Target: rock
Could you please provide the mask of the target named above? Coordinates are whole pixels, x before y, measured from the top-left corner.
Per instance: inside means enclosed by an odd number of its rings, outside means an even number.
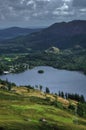
[[[45,122],[46,122],[48,121],[44,118],[42,118],[38,121]]]
[[[50,48],[45,51],[45,52],[50,53],[57,53],[57,55],[60,51],[60,49],[56,47],[50,47]]]

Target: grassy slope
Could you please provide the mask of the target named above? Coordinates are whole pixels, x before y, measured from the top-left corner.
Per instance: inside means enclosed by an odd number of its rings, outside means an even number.
[[[0,90],[0,130],[3,128],[6,130],[43,130],[80,130],[85,130],[86,128],[86,120],[78,117],[78,124],[74,124],[73,122],[74,118],[74,115],[69,112],[68,111],[64,109],[60,109],[55,107],[54,106],[49,104],[44,98],[44,95],[38,91],[34,91],[34,92],[31,90],[26,92],[26,91],[24,88],[19,91],[20,90],[16,88],[16,92],[18,93],[7,92],[7,91]],[[40,121],[39,122],[40,118],[44,118],[48,121],[45,123]],[[53,96],[51,98],[51,100],[53,100]],[[45,95],[47,96],[51,96],[52,95]],[[37,92],[38,98],[36,95]],[[33,97],[34,95],[35,93],[35,97]],[[23,95],[22,93],[23,91]]]

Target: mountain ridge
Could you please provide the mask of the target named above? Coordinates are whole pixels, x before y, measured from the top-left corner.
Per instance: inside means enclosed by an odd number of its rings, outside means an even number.
[[[86,20],[73,20],[75,21],[66,22],[56,23],[44,29],[37,32],[32,33],[22,37],[22,36],[9,40],[7,40],[4,42],[2,42],[2,46],[9,45],[11,46],[16,45],[17,49],[21,46],[23,47],[21,48],[31,48],[33,50],[45,50],[49,48],[50,47],[54,46],[60,49],[65,49],[72,48],[77,45],[81,46],[82,47],[86,48]]]
[[[14,26],[16,27],[11,27],[3,29],[0,29],[0,40],[2,40],[14,38],[20,36],[24,36],[31,33],[36,32],[42,29],[36,29],[26,28],[18,27]]]

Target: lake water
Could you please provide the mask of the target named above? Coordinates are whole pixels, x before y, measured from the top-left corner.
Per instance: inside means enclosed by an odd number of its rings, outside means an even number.
[[[44,87],[49,87],[50,91],[56,93],[58,93],[59,89],[61,91],[73,93],[83,94],[85,97],[86,99],[86,76],[83,74],[79,72],[73,71],[61,70],[50,67],[44,66],[39,66],[41,67],[36,67],[31,70],[28,70],[22,73],[16,74],[9,74],[0,76],[1,79],[4,80],[9,79],[7,80],[15,83],[18,85],[31,85],[33,86],[38,85],[42,85],[44,90],[46,88]],[[38,71],[39,70],[44,70],[44,73],[43,74],[39,74]]]

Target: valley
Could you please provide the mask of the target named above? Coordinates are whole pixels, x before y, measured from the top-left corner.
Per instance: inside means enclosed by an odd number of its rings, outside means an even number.
[[[86,88],[85,90],[86,84],[86,20],[72,20],[74,21],[67,22],[55,23],[49,27],[36,29],[30,29],[15,27],[10,28],[2,30],[0,30],[0,88],[0,130],[45,130],[86,130],[86,105],[85,96]],[[9,76],[14,76],[13,80],[9,80]],[[16,84],[20,82],[23,84]],[[43,83],[44,78],[45,82]],[[25,84],[22,83],[25,82]]]

